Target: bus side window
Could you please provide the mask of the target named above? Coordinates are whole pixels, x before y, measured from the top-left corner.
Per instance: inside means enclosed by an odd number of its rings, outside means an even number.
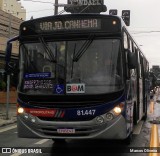
[[[128,47],[128,37],[126,33],[124,31],[124,44],[123,42],[124,46],[124,49],[128,49],[129,45]]]
[[[139,78],[142,78],[142,73],[141,62],[142,64],[141,59],[141,55],[139,51],[138,52],[138,59],[139,71]]]
[[[133,47],[132,43],[132,42],[133,41],[129,40],[129,48],[131,52],[134,52],[133,49],[132,45]]]
[[[126,33],[124,31],[123,35],[124,39],[123,37],[123,43],[124,49],[127,49],[128,49],[129,45],[127,44],[129,44],[128,39],[128,37]],[[126,75],[128,79],[130,76],[130,71],[128,67],[128,55],[127,51],[125,50],[127,52],[125,54],[126,58]]]

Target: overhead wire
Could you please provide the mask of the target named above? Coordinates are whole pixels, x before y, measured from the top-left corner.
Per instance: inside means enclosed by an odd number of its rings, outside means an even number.
[[[36,2],[41,3],[45,3],[50,4],[48,3],[53,4],[55,3],[50,2],[39,1],[35,0],[31,0],[31,2]],[[27,2],[27,1],[26,0],[26,2]]]
[[[38,10],[31,11],[27,11],[27,13],[35,12],[46,11],[53,10],[54,12],[54,8],[50,9],[46,9]],[[89,5],[88,5],[80,12],[79,13],[85,12],[84,11],[89,7],[91,6]],[[59,15],[67,11],[63,10],[65,9],[62,10],[58,13]],[[34,2],[38,2],[43,3],[40,1],[31,1]],[[74,5],[70,5],[69,8],[70,8]],[[26,13],[24,11],[22,12],[18,12],[21,13]],[[59,4],[62,5],[68,5],[66,4]],[[45,3],[49,3],[49,2],[42,2]],[[54,5],[55,4],[50,2],[52,4]]]
[[[150,31],[140,31],[134,32],[131,34],[136,34],[149,33],[160,33],[160,30],[152,31],[148,30]]]

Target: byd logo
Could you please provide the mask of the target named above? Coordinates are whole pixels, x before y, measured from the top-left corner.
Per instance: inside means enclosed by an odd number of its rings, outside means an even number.
[[[85,93],[85,84],[67,84],[66,87],[66,93]]]

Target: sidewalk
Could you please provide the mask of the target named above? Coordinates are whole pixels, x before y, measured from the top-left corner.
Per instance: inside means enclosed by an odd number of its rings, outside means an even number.
[[[16,104],[9,104],[8,118],[9,118],[7,121],[6,116],[6,104],[0,104],[0,127],[4,126],[9,124],[16,123],[17,119],[16,114]]]
[[[16,108],[17,96],[17,92],[15,91],[10,91],[9,94],[9,100],[8,115],[8,120],[5,118],[7,118],[6,115],[6,109],[7,111],[6,106],[7,96],[7,92],[3,91],[1,91],[0,94],[0,127],[6,125],[13,123],[15,123],[17,119],[16,118]]]

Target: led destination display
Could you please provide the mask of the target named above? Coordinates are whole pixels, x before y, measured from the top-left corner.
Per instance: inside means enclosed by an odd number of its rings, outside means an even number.
[[[87,17],[82,17],[82,15],[73,15],[72,17],[70,16],[64,15],[66,16],[59,16],[57,19],[57,16],[51,16],[46,18],[42,18],[38,20],[29,21],[25,22],[21,25],[20,32],[21,35],[24,36],[30,36],[41,34],[60,33],[67,32],[67,33],[94,32],[114,32],[116,33],[120,31],[120,19],[117,17],[113,17],[107,16],[101,15],[103,16],[97,15],[97,17],[96,17],[92,15],[91,16],[87,15]]]
[[[101,20],[99,19],[75,19],[73,20],[54,21],[44,21],[36,24],[36,30],[37,32],[54,31],[70,30],[87,29],[100,29],[101,27]]]

